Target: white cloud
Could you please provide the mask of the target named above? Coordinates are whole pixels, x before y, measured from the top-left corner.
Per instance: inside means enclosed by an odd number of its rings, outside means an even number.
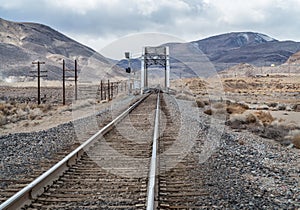
[[[194,40],[209,36],[226,32],[237,31],[255,31],[265,33],[279,39],[291,39],[300,40],[300,19],[299,14],[300,0],[253,0],[249,1],[241,0],[136,0],[34,0],[0,0],[0,13],[3,18],[19,21],[34,21],[46,24],[58,30],[68,34],[72,37],[94,48],[98,49],[107,42],[132,33],[145,32],[159,32],[172,34],[187,40]]]

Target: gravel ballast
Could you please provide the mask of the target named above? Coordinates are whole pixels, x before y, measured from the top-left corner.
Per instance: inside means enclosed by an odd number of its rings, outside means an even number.
[[[197,126],[199,140],[195,144],[190,153],[199,158],[199,167],[196,171],[195,176],[202,176],[204,188],[208,190],[209,195],[198,201],[199,206],[216,209],[300,209],[300,150],[289,147],[285,147],[272,140],[265,139],[245,130],[236,132],[225,125],[224,130],[220,129],[224,125],[224,121],[212,121],[215,123],[220,123],[220,125],[211,125],[211,117],[203,113],[206,108],[198,108],[191,103],[190,109],[194,109],[198,116],[190,114],[187,123],[191,126],[195,126],[194,120],[198,122]],[[204,147],[204,141],[210,133],[215,133],[211,135],[221,139],[215,141],[216,146],[215,150],[209,158],[202,164],[202,155]],[[172,97],[165,97],[168,105],[177,103],[178,107],[186,107],[186,101],[180,100],[175,101]],[[218,128],[212,131],[211,126]]]
[[[223,132],[214,134],[221,137],[212,155],[203,163],[200,159],[203,146],[203,142],[197,140],[194,146],[189,152],[199,156],[199,166],[197,175],[203,177],[203,185],[209,193],[209,196],[203,197],[203,200],[199,200],[199,205],[209,208],[221,209],[300,209],[300,150],[293,148],[284,147],[277,143],[263,138],[246,131],[242,131],[236,132],[225,126]],[[20,133],[0,136],[1,179],[19,179],[27,177],[35,167],[39,167],[39,162],[44,159],[51,159],[56,153],[69,146],[78,143],[77,137],[73,123],[69,122],[47,130],[29,133]],[[202,139],[211,131],[211,117],[202,113],[205,108],[192,107],[191,109],[198,109],[199,116],[189,116],[188,122],[198,139]],[[185,106],[186,102],[182,100],[175,100],[171,97],[165,97],[167,105],[173,104],[181,107]],[[78,121],[84,127],[88,128],[89,117]],[[7,187],[5,182],[1,182],[1,188]],[[180,112],[173,115],[180,116]],[[169,109],[178,112],[176,109]]]

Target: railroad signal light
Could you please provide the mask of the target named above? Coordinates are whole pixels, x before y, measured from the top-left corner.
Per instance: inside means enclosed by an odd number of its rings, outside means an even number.
[[[131,69],[132,68],[128,67],[124,70],[126,70],[126,73],[131,73]]]

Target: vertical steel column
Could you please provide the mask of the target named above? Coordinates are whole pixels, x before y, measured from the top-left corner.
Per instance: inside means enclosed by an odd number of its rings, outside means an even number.
[[[145,60],[144,62],[145,54],[145,47],[143,47],[141,61],[141,94],[143,94],[145,86]]]
[[[128,55],[128,65],[130,70],[129,74],[128,83],[128,95],[132,94],[131,93],[131,65],[130,56],[130,52]]]
[[[103,83],[101,79],[100,86],[100,100],[103,100]]]
[[[170,87],[170,63],[169,52],[169,48],[167,45],[165,49],[166,55],[166,89],[167,91]]]
[[[110,100],[110,81],[108,79],[107,90],[108,88],[107,93],[108,97],[107,98],[109,102]]]
[[[111,86],[111,99],[113,99],[114,93],[114,85],[112,81]]]

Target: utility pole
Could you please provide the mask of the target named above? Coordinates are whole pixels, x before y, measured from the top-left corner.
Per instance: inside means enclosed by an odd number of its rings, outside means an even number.
[[[72,78],[67,81],[74,81],[75,83],[75,88],[74,93],[75,99],[76,101],[78,97],[77,92],[77,83],[78,79],[77,64],[77,60],[75,60],[75,65],[74,70],[72,69],[66,69],[65,64],[65,60],[63,60],[63,105],[65,105],[65,86],[66,78]],[[66,76],[65,73],[66,71],[70,71],[75,72],[75,75],[73,76]],[[73,78],[75,79],[72,79]]]
[[[103,82],[101,79],[100,88],[100,99],[102,102],[103,98]]]
[[[45,64],[45,62],[42,62],[38,61],[36,62],[32,62],[32,64],[34,64],[38,66],[37,75],[32,76],[35,77],[37,76],[38,80],[38,104],[41,104],[40,91],[40,78],[43,77],[47,77],[47,75],[41,75],[41,73],[45,73],[47,72],[46,70],[42,71],[40,70],[40,66],[41,64]],[[32,71],[30,72],[34,72],[36,71]]]
[[[63,60],[63,105],[65,105],[65,60]]]
[[[75,100],[79,99],[78,98],[77,91],[77,83],[78,79],[77,72],[77,60],[75,60],[75,79],[74,77],[75,83]]]
[[[107,95],[108,97],[107,98],[109,102],[110,100],[110,82],[108,79],[107,88]]]

